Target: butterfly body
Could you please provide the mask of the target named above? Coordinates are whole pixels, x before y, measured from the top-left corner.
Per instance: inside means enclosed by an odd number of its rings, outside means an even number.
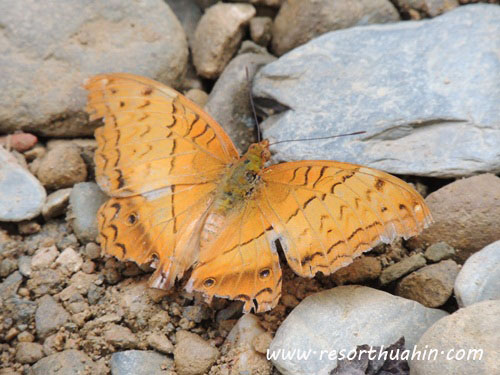
[[[421,196],[409,185],[397,178],[381,171],[353,164],[334,161],[308,160],[265,166],[270,157],[268,140],[251,145],[246,154],[240,157],[235,147],[223,129],[207,114],[175,90],[146,78],[129,74],[118,73],[93,76],[85,85],[89,92],[87,109],[91,120],[104,118],[104,126],[96,130],[98,146],[95,157],[97,182],[112,197],[98,211],[99,241],[106,254],[141,264],[151,262],[156,269],[150,280],[151,287],[169,289],[191,268],[191,274],[186,286],[187,291],[201,291],[209,300],[214,296],[244,301],[243,311],[266,311],[276,306],[281,295],[282,276],[278,252],[281,247],[290,267],[300,276],[313,277],[318,271],[327,275],[350,263],[352,259],[382,242],[388,243],[400,236],[407,238],[415,235],[431,223],[431,215]]]

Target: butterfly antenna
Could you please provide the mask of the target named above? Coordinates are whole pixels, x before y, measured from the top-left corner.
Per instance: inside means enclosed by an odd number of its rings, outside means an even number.
[[[283,140],[279,141],[269,144],[269,146],[281,143],[290,142],[308,141],[321,140],[327,139],[340,137],[357,135],[366,133],[366,131],[359,131],[351,133],[337,135],[321,137],[312,138],[304,139],[295,139]]]
[[[245,69],[247,82],[248,85],[249,99],[253,115],[257,130],[257,138],[258,142],[261,142],[261,132],[259,122],[257,116],[253,99],[252,95],[251,84],[250,78],[249,75],[248,67],[246,65]]]

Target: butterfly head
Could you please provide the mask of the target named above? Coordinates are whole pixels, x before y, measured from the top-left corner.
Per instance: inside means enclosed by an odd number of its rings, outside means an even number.
[[[253,165],[257,171],[263,168],[264,164],[269,160],[270,160],[271,154],[269,150],[269,140],[265,140],[258,143],[255,143],[250,146],[245,156],[245,157],[249,164]]]

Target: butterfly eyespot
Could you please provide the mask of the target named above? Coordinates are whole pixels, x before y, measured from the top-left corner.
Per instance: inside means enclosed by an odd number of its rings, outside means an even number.
[[[134,214],[130,214],[127,218],[127,222],[131,225],[135,224],[136,223],[138,218],[137,214],[133,213]]]
[[[203,282],[203,286],[207,288],[209,288],[215,285],[215,279],[210,277],[210,278],[205,279]]]
[[[264,268],[266,269],[262,269],[259,273],[259,277],[263,279],[269,277],[271,273],[271,272],[269,268]]]

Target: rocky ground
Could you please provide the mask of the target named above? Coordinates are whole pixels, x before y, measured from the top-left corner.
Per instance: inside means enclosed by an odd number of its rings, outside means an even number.
[[[0,287],[0,374],[59,374],[213,374],[408,374],[410,366],[413,374],[493,374],[500,366],[500,231],[500,116],[498,110],[500,103],[500,8],[497,0],[474,4],[465,0],[369,0],[343,1],[256,0],[224,2],[209,0],[163,0],[88,2],[5,0],[0,3],[0,73]],[[308,138],[364,130],[366,135],[315,142],[282,143],[273,147],[273,160],[332,159],[364,164],[399,175],[411,183],[424,195],[436,222],[416,238],[376,247],[333,275],[299,278],[283,263],[283,295],[278,306],[268,313],[242,315],[240,303],[217,298],[208,306],[199,295],[178,289],[168,292],[146,288],[150,268],[101,256],[94,214],[107,198],[95,184],[93,132],[98,123],[89,123],[84,112],[85,94],[81,85],[86,77],[100,72],[123,71],[149,76],[177,88],[217,118],[242,151],[254,140],[254,124],[248,99],[247,68],[251,77],[253,93],[265,137],[274,140]],[[362,349],[364,345],[389,347],[396,348],[435,348],[440,351],[479,348],[485,352],[483,359],[372,361],[368,359],[349,361],[315,355],[322,351]],[[309,359],[283,358],[282,350],[313,350]],[[266,359],[268,348],[276,357]]]

